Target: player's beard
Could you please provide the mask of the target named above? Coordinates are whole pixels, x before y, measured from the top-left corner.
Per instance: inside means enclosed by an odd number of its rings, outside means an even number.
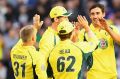
[[[93,19],[93,23],[96,25],[99,25],[99,20],[97,19]]]

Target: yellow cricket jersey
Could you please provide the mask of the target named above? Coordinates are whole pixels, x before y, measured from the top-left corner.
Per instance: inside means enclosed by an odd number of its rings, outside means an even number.
[[[23,46],[22,44],[22,40],[19,40],[17,44],[12,48],[11,52],[11,56],[12,66],[14,71],[14,75],[16,79],[47,79],[46,70],[45,66],[44,57],[40,55],[40,53],[36,51],[35,47],[33,46]],[[37,77],[35,76],[36,74],[37,76]]]
[[[46,58],[47,59],[49,55],[49,53],[55,46],[55,45],[59,43],[60,39],[58,35],[57,36],[57,32],[50,27],[48,27],[48,28],[43,35],[39,43],[40,52],[44,54]],[[79,32],[79,41],[82,41],[84,38],[84,30],[83,30]]]
[[[3,56],[3,51],[2,42],[0,42],[0,60],[2,60]]]
[[[87,73],[87,79],[117,79],[117,73],[116,66],[115,53],[113,41],[112,37],[104,30],[99,30],[95,28],[94,27],[91,23],[90,27],[99,40],[99,44],[97,49],[94,51],[92,55],[93,55],[93,64],[91,68]],[[119,32],[114,26],[110,26],[111,29],[117,33]]]
[[[50,27],[48,27],[48,28],[44,33],[39,43],[39,49],[40,47],[39,51],[43,54],[45,55],[45,56],[46,62],[49,55],[49,52],[53,49],[55,45],[59,43],[60,39],[58,35],[57,36],[57,32]]]
[[[80,42],[74,43],[70,40],[69,39],[64,41],[59,41],[61,42],[57,45],[55,47],[50,53],[49,58],[49,62],[48,60],[49,65],[47,66],[51,66],[48,68],[51,68],[51,73],[53,73],[53,75],[54,79],[80,79],[81,77],[81,72],[82,74],[81,70],[83,66],[82,65],[83,60],[87,59],[91,54],[90,52],[91,52],[96,48],[98,41],[97,43],[97,39],[92,38],[90,41],[92,42]],[[84,58],[86,59],[83,59]]]

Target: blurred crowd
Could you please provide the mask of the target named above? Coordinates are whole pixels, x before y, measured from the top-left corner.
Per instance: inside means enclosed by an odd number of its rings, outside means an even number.
[[[96,3],[99,3],[104,4],[105,8],[106,6],[106,17],[105,17],[111,24],[116,26],[119,30],[120,32],[120,0],[0,0],[0,79],[14,79],[13,73],[10,60],[10,51],[14,44],[18,41],[19,37],[19,30],[24,26],[30,24],[32,24],[32,18],[36,13],[40,15],[42,21],[43,19],[44,23],[42,27],[37,35],[37,39],[36,48],[38,48],[38,43],[41,38],[42,35],[47,28],[51,23],[51,21],[49,17],[49,13],[52,7],[57,5],[64,6],[68,11],[69,12],[74,13],[69,17],[70,21],[77,21],[77,14],[86,16],[89,22],[90,22],[89,13],[88,15],[88,10],[90,6]],[[119,79],[120,79],[120,45],[115,44],[116,55],[117,63],[118,75]]]

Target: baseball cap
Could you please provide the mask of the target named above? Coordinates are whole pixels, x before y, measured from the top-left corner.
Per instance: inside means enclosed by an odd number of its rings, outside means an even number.
[[[74,26],[71,22],[67,21],[63,21],[58,25],[57,30],[59,35],[60,33],[62,35],[67,34],[73,31],[74,27]]]
[[[60,6],[55,6],[55,8],[54,6],[50,12],[50,18],[53,18],[61,16],[70,16],[72,13],[67,12],[67,11],[64,7]]]

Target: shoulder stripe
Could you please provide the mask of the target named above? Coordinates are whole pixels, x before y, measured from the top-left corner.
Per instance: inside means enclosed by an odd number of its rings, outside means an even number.
[[[74,43],[70,43],[77,48],[83,53],[84,53],[81,49],[81,48],[74,44]]]
[[[78,79],[83,79],[83,75],[84,75],[83,71],[85,71],[83,69],[85,61],[84,58],[84,52],[81,50],[82,49],[73,43],[70,43],[79,49],[82,53],[82,62],[81,69],[78,74]]]

